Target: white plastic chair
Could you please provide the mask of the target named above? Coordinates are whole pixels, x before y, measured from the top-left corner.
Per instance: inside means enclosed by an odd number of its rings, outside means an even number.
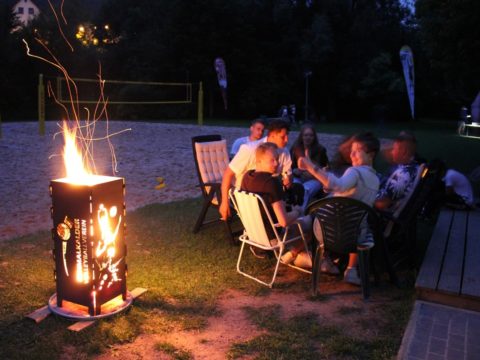
[[[241,246],[237,263],[237,271],[241,274],[271,288],[276,278],[279,266],[281,262],[281,257],[285,252],[287,244],[292,243],[301,239],[304,243],[305,249],[309,249],[300,223],[297,221],[286,227],[283,233],[280,231],[281,227],[278,223],[274,223],[271,215],[263,199],[257,194],[235,189],[231,189],[229,193],[230,198],[241,220],[244,227],[244,232],[239,238]],[[274,252],[277,260],[271,281],[266,282],[254,276],[243,271],[240,266],[244,249],[246,244],[252,246],[265,250],[270,250]],[[273,230],[275,236],[273,239],[269,238],[262,216],[261,208],[263,208]],[[306,273],[311,273],[311,271],[288,264],[289,266]],[[298,227],[298,233],[292,230]]]

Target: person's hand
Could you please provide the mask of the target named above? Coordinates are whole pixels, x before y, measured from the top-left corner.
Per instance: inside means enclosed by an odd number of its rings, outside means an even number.
[[[304,157],[300,157],[297,162],[298,166],[301,170],[307,170],[307,171],[312,168],[313,168],[313,164],[308,158]]]
[[[282,183],[285,188],[289,188],[290,187],[292,183],[291,181],[291,177],[288,175],[284,175],[282,178]]]
[[[230,207],[228,201],[222,201],[219,207],[219,211],[221,219],[225,221],[231,216],[231,212]]]

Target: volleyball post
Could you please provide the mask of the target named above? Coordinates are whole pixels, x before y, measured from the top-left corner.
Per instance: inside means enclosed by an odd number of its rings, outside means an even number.
[[[43,74],[39,74],[38,95],[38,108],[39,130],[39,134],[43,136],[45,133],[45,89],[43,79]]]
[[[197,114],[198,120],[198,125],[203,125],[203,113],[204,109],[203,98],[203,83],[201,82],[199,83],[198,100],[198,116]]]

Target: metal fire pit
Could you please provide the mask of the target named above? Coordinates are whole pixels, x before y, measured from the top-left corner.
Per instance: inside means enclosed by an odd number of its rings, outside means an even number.
[[[127,275],[126,254],[126,246],[124,241],[125,223],[125,186],[123,178],[92,175],[86,184],[75,184],[64,178],[51,181],[50,190],[52,201],[51,213],[53,221],[52,237],[54,244],[53,254],[55,265],[56,294],[49,300],[49,307],[53,312],[75,318],[84,316],[81,309],[89,317],[105,316],[105,313],[116,313],[131,304],[131,298],[127,293],[126,279]]]

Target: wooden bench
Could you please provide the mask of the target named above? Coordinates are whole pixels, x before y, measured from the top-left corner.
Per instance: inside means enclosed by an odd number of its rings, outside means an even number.
[[[447,209],[443,209],[439,216],[415,285],[417,293],[419,299],[472,310],[480,311],[480,211],[459,211]]]

